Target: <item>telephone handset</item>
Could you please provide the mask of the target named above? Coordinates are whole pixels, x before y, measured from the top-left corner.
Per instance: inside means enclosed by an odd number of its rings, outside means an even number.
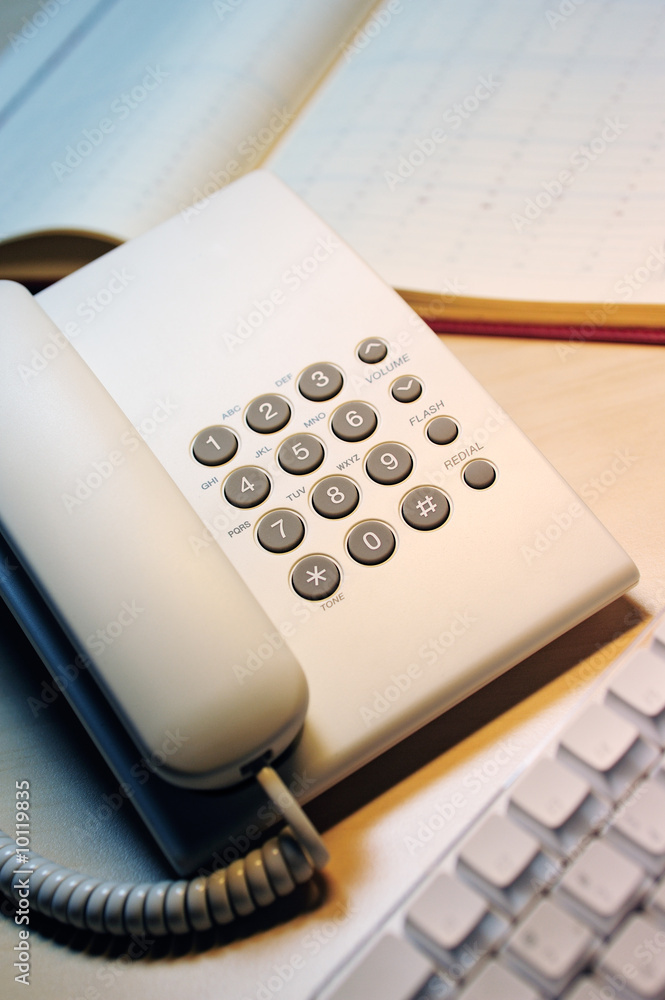
[[[208,859],[226,785],[241,802],[245,778],[272,759],[287,782],[306,775],[297,797],[307,801],[625,591],[638,579],[633,562],[526,437],[420,319],[299,199],[268,172],[256,171],[181,215],[100,258],[36,297],[8,283],[2,285],[0,524],[65,631],[84,652],[108,701],[141,752],[159,746],[165,731],[179,727],[189,738],[159,771],[177,795],[201,796],[196,829],[183,822],[184,810],[163,808],[159,822],[152,821],[162,785],[156,780],[134,790],[133,800],[175,868],[187,873]],[[131,781],[122,764],[109,755],[121,781]]]
[[[158,770],[165,780],[191,787],[220,788],[242,781],[257,762],[275,759],[301,730],[307,708],[307,684],[302,670],[286,644],[275,652],[271,670],[263,671],[252,685],[240,685],[232,668],[258,635],[271,630],[270,622],[250,590],[216,545],[195,552],[188,540],[202,530],[199,518],[113,399],[29,293],[18,284],[1,283],[2,316],[0,382],[0,422],[5,431],[0,460],[0,480],[5,484],[0,515],[5,533],[64,628],[90,661],[93,673],[141,751],[151,759],[169,731],[182,730],[191,736]],[[92,470],[91,483],[100,487],[93,501],[73,512],[66,502],[82,470]],[[58,354],[37,378],[21,378],[22,365],[48,343],[58,342]],[[121,440],[129,441],[121,463],[114,467],[112,458]]]

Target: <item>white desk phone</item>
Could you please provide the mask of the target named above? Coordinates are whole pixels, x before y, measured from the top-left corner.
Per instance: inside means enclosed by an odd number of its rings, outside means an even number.
[[[270,763],[304,803],[621,594],[638,580],[634,563],[531,443],[420,319],[341,240],[275,177],[260,170],[155,229],[105,255],[35,297],[14,283],[1,283],[1,529],[34,591],[79,659],[55,663],[37,634],[32,639],[121,780],[132,785],[134,802],[176,870],[189,873],[209,858],[223,834],[210,828],[229,812],[258,831],[276,819],[251,778]],[[47,912],[102,930],[201,928],[243,909],[248,890],[238,869],[226,881],[193,880],[188,890],[136,891],[126,904],[110,890],[57,872],[43,892]],[[179,834],[181,814],[200,805],[198,829]],[[116,735],[97,723],[98,704],[111,706]],[[287,806],[297,831],[279,856],[297,853],[299,817]],[[9,586],[4,596],[26,628],[31,628]],[[249,893],[271,898],[263,873]],[[149,781],[138,780],[138,761],[155,772]],[[5,862],[16,849],[7,837],[0,848]],[[177,751],[167,755],[160,748],[176,733]],[[45,888],[52,868],[33,876]],[[91,703],[79,693],[92,684]]]

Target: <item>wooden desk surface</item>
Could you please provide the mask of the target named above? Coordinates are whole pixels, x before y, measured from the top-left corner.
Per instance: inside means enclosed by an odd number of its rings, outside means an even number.
[[[241,1000],[305,999],[435,859],[448,839],[465,824],[606,667],[665,603],[665,349],[656,347],[458,337],[446,337],[446,343],[492,393],[585,500],[638,564],[642,578],[632,592],[532,657],[312,805],[310,813],[323,829],[333,858],[324,879],[234,936],[180,942],[175,950],[125,941],[121,946],[42,922],[31,935],[31,997],[158,1000],[187,996]],[[33,793],[32,844],[47,856],[116,878],[153,879],[164,873],[149,840],[128,807],[104,820],[99,797],[113,792],[113,779],[97,760],[62,700],[34,719],[25,699],[38,693],[45,674],[11,620],[5,614],[0,645],[0,774],[3,823],[10,824],[15,778],[29,777]],[[18,931],[11,918],[0,920],[0,996],[12,998],[25,995],[14,981],[13,951]]]

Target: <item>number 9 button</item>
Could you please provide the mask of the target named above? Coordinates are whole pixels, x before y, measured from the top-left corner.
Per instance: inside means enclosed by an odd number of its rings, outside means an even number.
[[[385,485],[393,485],[404,481],[410,474],[413,468],[413,462],[410,452],[403,446],[396,443],[386,443],[375,447],[369,454],[366,461],[366,470],[369,477],[378,484]]]

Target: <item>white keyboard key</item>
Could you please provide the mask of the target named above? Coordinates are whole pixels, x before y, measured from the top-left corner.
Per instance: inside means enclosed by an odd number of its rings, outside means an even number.
[[[638,860],[652,876],[660,876],[665,870],[665,784],[653,779],[639,785],[619,811],[608,834],[611,840]]]
[[[665,657],[646,649],[638,651],[635,655],[613,678],[609,686],[606,697],[608,705],[622,713],[639,727],[645,737],[658,742],[661,746],[665,745]]]
[[[485,968],[472,984],[460,993],[458,1000],[541,1000],[541,995],[530,985],[521,980],[513,973],[498,963],[493,963]]]
[[[649,884],[643,868],[603,841],[594,841],[573,863],[560,882],[557,893],[562,903],[567,903],[579,917],[593,926],[601,936],[608,936],[624,917],[638,902]]]
[[[564,731],[559,742],[558,755],[563,764],[575,767],[601,795],[605,795],[617,800],[655,760],[657,755],[656,749],[643,741],[636,726],[603,704],[591,703]]]
[[[665,995],[665,933],[654,923],[642,916],[634,916],[617,934],[599,961],[599,971],[610,979],[627,983],[623,996],[638,1000],[661,1000]]]
[[[608,812],[607,806],[592,795],[588,782],[554,758],[545,757],[538,760],[515,785],[510,796],[509,815],[530,829],[547,845],[560,852],[570,853],[589,832],[597,827]]]
[[[424,1000],[428,997],[427,985],[434,973],[433,967],[416,949],[405,940],[392,935],[385,935],[374,946],[327,1000],[368,1000],[375,997],[387,1000]],[[444,997],[445,993],[440,990],[431,996]]]
[[[613,987],[609,987],[601,981],[594,979],[585,976],[577,981],[564,995],[563,993],[561,1000],[604,1000],[604,997],[610,997],[614,1000],[620,996],[615,991],[608,993],[608,989],[613,991]],[[603,989],[606,991],[603,995]]]
[[[520,972],[530,977],[548,995],[559,994],[586,964],[596,944],[596,938],[581,922],[561,909],[549,900],[544,900],[530,913],[508,941],[506,954]]]
[[[441,874],[417,897],[406,916],[407,927],[417,941],[433,952],[436,958],[453,978],[458,979],[465,975],[494,945],[507,928],[507,922],[490,911],[487,903],[481,896],[458,879],[446,874]]]
[[[463,844],[458,860],[458,870],[465,878],[470,880],[499,905],[513,914],[518,914],[553,873],[554,867],[542,854],[537,840],[504,816],[491,815]]]
[[[653,912],[654,917],[661,923],[665,923],[665,880],[656,886],[648,904],[648,910]]]

